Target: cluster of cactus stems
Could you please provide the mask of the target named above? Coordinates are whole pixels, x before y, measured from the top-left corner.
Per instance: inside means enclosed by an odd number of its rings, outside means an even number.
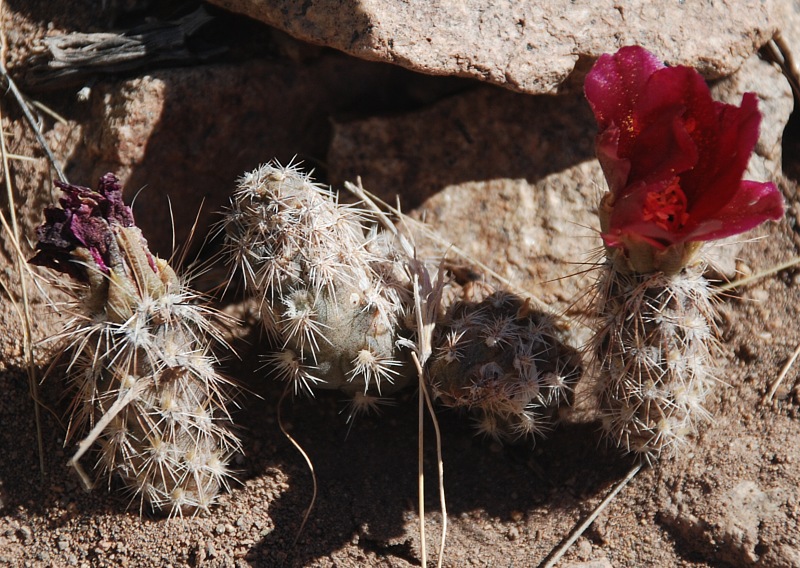
[[[353,414],[374,407],[382,397],[404,387],[413,377],[403,346],[405,338],[400,327],[408,306],[409,289],[396,253],[388,236],[379,232],[375,223],[364,211],[339,203],[335,194],[312,181],[310,176],[292,165],[266,164],[242,177],[223,223],[226,255],[234,273],[239,273],[248,294],[258,300],[260,320],[277,348],[266,360],[277,377],[290,383],[294,391],[312,393],[316,388],[339,390],[350,396]]]
[[[63,333],[68,357],[67,375],[74,389],[68,439],[79,433],[87,435],[71,463],[82,471],[77,459],[94,443],[98,466],[109,481],[117,475],[140,504],[174,516],[206,511],[229,480],[228,459],[239,450],[239,441],[228,429],[226,382],[215,370],[215,359],[210,350],[210,341],[219,339],[213,312],[200,304],[198,296],[181,281],[167,262],[151,254],[130,210],[123,202],[121,188],[116,177],[109,173],[100,179],[98,190],[56,182],[64,193],[60,208],[46,209],[46,222],[38,230],[38,252],[31,262],[69,275],[75,283],[68,288],[74,298],[72,316]]]
[[[224,222],[227,258],[251,295],[258,299],[261,322],[277,348],[266,360],[277,377],[290,382],[295,390],[337,389],[351,396],[353,413],[375,407],[382,397],[407,385],[415,379],[406,348],[414,333],[412,295],[402,256],[388,232],[377,231],[375,220],[363,210],[339,204],[335,194],[315,183],[296,167],[267,164],[242,177]],[[524,302],[511,294],[496,293],[481,302],[459,301],[442,309],[434,344],[434,355],[428,367],[436,398],[446,406],[470,409],[477,417],[479,430],[501,440],[540,434],[551,427],[556,407],[567,402],[581,370],[577,355],[558,340],[551,324],[528,309]]]
[[[700,252],[702,242],[737,234],[783,215],[783,200],[774,184],[740,180],[758,136],[759,115],[755,95],[746,94],[740,107],[715,102],[697,71],[683,67],[668,68],[642,48],[631,46],[601,57],[586,78],[585,91],[600,128],[595,147],[610,189],[598,208],[606,255],[593,295],[596,330],[589,349],[597,373],[594,394],[604,434],[612,443],[648,462],[675,453],[710,415],[703,405],[712,388],[715,341],[714,310]],[[46,210],[33,263],[67,274],[74,280],[74,316],[65,329],[68,376],[75,390],[68,436],[87,431],[72,464],[94,443],[101,469],[107,477],[118,476],[143,504],[175,515],[207,510],[229,479],[228,460],[241,446],[228,427],[226,382],[216,371],[209,341],[220,339],[213,314],[163,260],[152,256],[112,173],[101,178],[97,191],[62,183],[61,207]],[[351,398],[350,417],[372,408],[418,378],[409,357],[417,332],[412,277],[420,263],[392,231],[379,231],[376,216],[354,206],[339,204],[337,194],[317,184],[296,166],[270,163],[242,176],[221,225],[226,262],[256,306],[270,346],[267,367],[295,393],[324,389],[341,391]],[[440,286],[423,300],[434,330],[425,375],[439,404],[472,413],[479,432],[501,441],[540,436],[555,426],[561,407],[570,404],[583,368],[579,352],[563,343],[551,319],[515,295],[469,284],[444,295]]]
[[[532,309],[528,302],[509,292],[492,292],[482,299],[475,297],[475,286],[469,284],[462,291],[462,298],[449,306],[436,326],[429,372],[435,397],[445,406],[469,411],[473,415],[479,432],[499,441],[513,440],[543,435],[554,427],[559,408],[572,402],[575,385],[583,372],[579,353],[562,342],[550,317]]]

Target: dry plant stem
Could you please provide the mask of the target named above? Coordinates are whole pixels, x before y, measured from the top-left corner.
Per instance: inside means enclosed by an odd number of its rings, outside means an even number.
[[[744,278],[726,283],[716,287],[715,294],[737,288],[787,269],[800,264],[800,257],[795,257],[792,259],[774,266],[766,270],[758,272]]]
[[[287,386],[281,396],[278,403],[277,410],[277,414],[278,424],[283,434],[300,453],[303,457],[308,467],[312,477],[312,497],[308,507],[305,512],[300,526],[292,543],[292,548],[296,545],[304,529],[316,501],[318,486],[314,468],[309,456],[300,445],[288,432],[285,428],[282,419],[282,406],[290,387]]]
[[[43,441],[39,403],[38,388],[32,345],[32,333],[30,307],[27,288],[26,268],[27,264],[19,245],[19,229],[16,216],[16,208],[13,191],[11,184],[8,156],[6,151],[5,136],[2,130],[2,110],[0,110],[0,152],[2,152],[2,160],[4,177],[11,220],[11,227],[9,227],[4,215],[0,214],[4,228],[14,246],[16,253],[15,263],[20,281],[23,309],[23,350],[26,362],[26,366],[29,388],[34,404],[34,416],[37,433],[37,444],[40,472],[43,478],[45,473]],[[5,40],[3,34],[3,45]]]
[[[8,159],[21,161],[34,162],[38,161],[37,158],[10,153],[6,153]]]
[[[441,568],[443,561],[447,530],[447,520],[446,499],[444,491],[444,476],[442,452],[441,435],[438,420],[435,415],[431,399],[424,380],[424,373],[416,353],[412,353],[412,358],[418,371],[420,382],[420,392],[423,396],[433,423],[436,438],[437,458],[437,469],[439,484],[439,490],[440,504],[442,515],[442,530],[439,550],[438,555],[437,567]],[[420,435],[420,443],[419,447],[421,452],[423,447],[422,438]],[[422,422],[422,412],[420,408],[420,425]],[[420,472],[420,480],[423,481],[422,472]],[[420,495],[424,494],[420,486]],[[423,462],[420,458],[420,464]]]
[[[426,403],[436,434],[438,479],[442,517],[442,532],[437,566],[441,567],[443,562],[447,525],[446,502],[443,477],[443,465],[440,430],[425,382],[424,367],[432,352],[432,341],[435,324],[435,310],[440,298],[442,278],[441,269],[437,279],[437,286],[433,285],[424,264],[417,259],[414,246],[404,237],[367,192],[363,188],[359,177],[356,185],[346,182],[345,187],[372,210],[385,228],[395,235],[407,257],[407,267],[412,276],[416,324],[417,328],[417,352],[412,351],[412,358],[419,374],[418,447],[418,494],[420,518],[421,566],[427,566],[427,552],[425,530],[423,457],[424,441],[423,422],[424,418],[423,399]],[[405,222],[406,218],[398,211],[381,202],[387,208]],[[425,310],[420,292],[424,286]]]
[[[716,294],[729,290],[740,287],[800,264],[800,257],[796,257],[786,262],[774,266],[766,270],[762,271],[741,279],[726,283],[717,287],[715,293]],[[783,367],[775,380],[761,401],[762,406],[771,402],[779,386],[785,378],[788,372],[800,354],[800,343],[797,347]]]
[[[644,464],[639,463],[632,468],[628,473],[613,489],[583,522],[574,529],[564,543],[552,552],[549,558],[541,564],[539,568],[553,568],[556,564],[564,555],[569,548],[588,528],[619,493],[635,476],[642,468]]]
[[[79,462],[80,459],[92,445],[98,439],[105,429],[118,414],[144,391],[145,381],[140,380],[131,388],[127,392],[124,396],[117,399],[89,433],[79,444],[78,449],[67,464],[75,469],[82,481],[87,492],[94,488],[94,484]]]
[[[794,92],[795,96],[800,97],[800,70],[794,57],[790,46],[782,35],[781,31],[777,30],[770,41],[764,46],[771,52],[770,56],[777,62],[790,84]]]
[[[788,372],[800,354],[800,345],[799,343],[795,350],[783,367],[775,381],[773,383],[768,393],[762,399],[761,404],[763,405],[771,402],[779,386],[786,376]]]
[[[38,384],[33,357],[31,318],[25,271],[27,264],[19,246],[19,234],[9,170],[8,158],[2,126],[2,116],[0,112],[0,148],[2,155],[4,178],[8,196],[8,200],[13,232],[9,230],[5,217],[1,215],[4,229],[10,236],[17,253],[16,263],[19,276],[23,303],[23,347],[30,392],[34,402],[34,416],[37,432],[37,442],[40,472],[43,478],[45,473],[42,431],[38,392]],[[6,64],[7,43],[4,26],[0,26],[0,71],[34,132],[39,143],[62,181],[67,181],[65,176],[39,129],[35,119],[23,96],[7,72]],[[5,4],[0,0],[0,14],[5,13]]]
[[[56,111],[44,104],[39,101],[35,100],[31,100],[31,104],[46,114],[50,116],[58,122],[65,125],[68,123],[67,119],[60,115]]]
[[[427,568],[427,553],[425,523],[424,488],[424,469],[423,465],[424,443],[424,431],[423,429],[424,419],[423,388],[421,382],[418,397],[418,505],[420,521],[419,529],[420,537],[421,565]],[[415,363],[418,364],[418,360],[415,356]]]
[[[10,90],[16,99],[24,115],[31,126],[40,145],[45,152],[51,164],[55,170],[60,180],[66,182],[67,178],[42,134],[35,119],[24,97],[17,87],[14,81],[8,74],[3,61],[0,61],[0,72],[6,81]]]
[[[25,116],[34,132],[37,140],[45,152],[51,164],[56,171],[61,181],[66,182],[66,177],[45,140],[31,111],[24,97],[17,87],[12,78],[7,74],[6,63],[7,43],[4,26],[0,25],[0,72],[7,82],[10,90],[16,99]],[[5,13],[5,6],[4,1],[0,0],[0,14]]]

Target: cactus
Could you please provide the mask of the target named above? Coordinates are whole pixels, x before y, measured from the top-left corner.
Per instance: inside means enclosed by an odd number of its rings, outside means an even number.
[[[703,278],[702,243],[738,234],[769,220],[779,220],[784,214],[783,198],[775,184],[741,179],[757,141],[760,118],[755,94],[746,92],[739,107],[714,101],[706,83],[696,70],[685,67],[666,67],[657,57],[638,46],[626,46],[613,55],[603,54],[586,77],[585,92],[599,127],[595,148],[610,189],[599,205],[600,226],[607,258],[598,281],[595,310],[598,324],[592,347],[599,371],[597,391],[603,429],[609,440],[647,462],[672,454],[697,431],[697,425],[711,418],[703,405],[713,383],[714,314],[707,282]]]
[[[314,389],[338,389],[352,397],[352,411],[374,408],[377,398],[406,386],[413,374],[406,372],[406,363],[398,343],[404,338],[399,333],[407,292],[398,256],[386,234],[378,232],[366,213],[354,207],[339,204],[336,195],[315,183],[295,166],[270,163],[244,175],[240,180],[222,225],[225,235],[225,253],[233,275],[240,275],[247,293],[258,301],[260,321],[278,349],[266,356],[275,376],[290,383],[294,391],[313,394]]]
[[[712,362],[715,343],[714,311],[707,282],[702,276],[704,264],[696,261],[675,274],[630,272],[608,261],[603,267],[597,284],[596,313],[598,324],[592,347],[599,363],[600,379],[596,386],[604,434],[610,441],[649,462],[662,455],[671,455],[696,432],[698,424],[708,421],[711,415],[704,407],[704,402],[714,383]]]
[[[64,193],[60,207],[45,210],[46,222],[37,230],[38,252],[30,262],[72,276],[73,316],[62,334],[69,342],[65,351],[71,358],[66,371],[74,389],[68,438],[91,429],[71,463],[82,471],[77,459],[95,441],[99,466],[106,477],[120,476],[126,488],[139,497],[140,509],[147,503],[154,511],[182,515],[206,511],[229,480],[228,460],[239,448],[238,440],[226,427],[226,382],[215,370],[208,337],[219,339],[211,310],[200,305],[198,296],[181,281],[167,262],[152,255],[139,229],[135,226],[132,211],[122,202],[122,190],[116,177],[108,173],[100,179],[98,190],[56,182]]]
[[[572,402],[574,386],[583,372],[578,352],[562,343],[550,318],[546,315],[531,309],[528,303],[510,292],[492,292],[480,301],[463,298],[451,304],[438,324],[434,335],[433,354],[429,369],[434,395],[440,403],[448,407],[468,409],[473,415],[479,432],[499,441],[540,436],[551,430],[558,418],[558,409]],[[473,285],[467,285],[461,295],[469,297],[474,290]]]

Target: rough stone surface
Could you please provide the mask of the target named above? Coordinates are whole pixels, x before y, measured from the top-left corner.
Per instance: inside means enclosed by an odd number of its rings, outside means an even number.
[[[793,513],[800,504],[797,488],[784,486],[765,489],[752,480],[741,480],[733,488],[715,487],[710,494],[705,494],[702,506],[691,493],[677,492],[671,496],[672,503],[663,510],[662,518],[666,525],[672,528],[697,551],[706,552],[712,548],[716,550],[717,558],[732,565],[793,566],[800,555],[800,548],[797,541],[798,527]],[[789,529],[785,534],[776,538],[773,527],[785,527]],[[753,442],[750,438],[750,450]]]
[[[606,558],[601,560],[593,560],[585,562],[581,562],[571,563],[564,564],[564,568],[613,568],[613,566]]]
[[[126,189],[126,200],[140,192],[134,211],[139,225],[158,253],[168,256],[172,253],[173,219],[177,246],[185,243],[197,212],[199,228],[219,218],[214,214],[226,205],[236,178],[270,159],[303,161],[310,169],[319,166],[326,152],[330,131],[328,118],[333,112],[356,106],[377,89],[383,89],[396,99],[411,98],[432,80],[391,66],[358,61],[333,53],[299,67],[284,61],[256,61],[233,65],[218,65],[163,71],[120,82],[104,82],[92,89],[89,108],[93,121],[84,134],[85,143],[73,154],[66,172],[72,181],[93,186],[98,177],[109,171],[117,173]],[[370,103],[377,108],[386,102],[374,98]],[[169,205],[181,212],[170,215]]]
[[[725,2],[653,2],[642,0],[624,2],[581,0],[574,2],[527,2],[519,0],[480,0],[437,2],[414,0],[406,2],[388,2],[381,0],[315,0],[301,3],[293,0],[210,0],[217,5],[256,18],[303,40],[335,48],[365,59],[387,61],[424,73],[478,78],[526,93],[554,92],[583,63],[625,45],[638,44],[660,54],[668,63],[696,66],[710,79],[730,74],[772,36],[775,24],[770,20],[770,4],[757,0],[740,0]]]

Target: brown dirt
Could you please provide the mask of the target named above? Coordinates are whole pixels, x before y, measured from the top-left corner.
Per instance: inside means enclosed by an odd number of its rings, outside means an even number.
[[[337,395],[287,401],[282,412],[292,434],[312,457],[320,492],[307,526],[295,545],[293,541],[312,493],[311,477],[302,459],[278,429],[277,406],[282,386],[264,378],[253,344],[256,333],[234,343],[243,358],[224,369],[253,392],[241,396],[234,416],[245,450],[235,461],[239,481],[208,516],[183,519],[154,518],[126,508],[128,502],[115,483],[86,494],[65,464],[74,448],[64,446],[64,382],[55,371],[40,386],[44,474],[39,469],[34,408],[26,377],[19,316],[4,292],[0,308],[0,464],[0,561],[14,566],[420,566],[417,505],[417,397],[411,392],[377,417],[362,418],[351,428],[345,422]],[[720,386],[708,402],[716,420],[681,457],[640,473],[568,552],[561,566],[800,566],[800,448],[800,389],[797,366],[790,371],[771,406],[759,401],[800,340],[798,270],[791,268],[760,280],[721,300],[723,356],[719,363]],[[500,447],[476,438],[463,418],[442,410],[443,450],[449,526],[445,566],[537,566],[629,470],[630,460],[600,446],[592,413],[577,413],[546,440],[531,446]],[[374,78],[373,70],[394,87],[392,93],[366,83],[356,101],[339,92],[335,104],[311,114],[316,122],[297,126],[315,132],[313,141],[300,135],[277,150],[252,140],[230,138],[220,152],[182,158],[167,150],[174,142],[161,131],[161,152],[145,151],[142,164],[126,164],[141,181],[151,172],[178,170],[188,184],[210,169],[226,172],[214,198],[221,204],[250,161],[236,162],[230,156],[252,156],[254,144],[266,154],[251,159],[289,158],[297,152],[324,166],[332,116],[391,115],[430,104],[471,86],[463,81],[429,78],[331,55],[340,66]],[[6,2],[3,24],[10,45],[6,61],[24,91],[28,57],[44,34],[58,31],[103,29],[106,23],[140,19],[149,2]],[[44,205],[55,202],[51,170],[13,98],[7,92],[2,100],[3,126],[10,152],[37,160],[12,162],[11,175],[27,253]],[[67,120],[43,119],[45,135],[73,181],[91,185],[97,158],[84,137],[102,130],[100,115],[75,99],[75,87],[34,94]],[[209,39],[234,46],[214,67],[281,64],[294,79],[315,65],[317,49],[299,45],[250,23],[251,39],[239,40],[225,26],[245,25],[243,20],[223,16]],[[797,185],[791,178],[779,179],[789,209],[786,220],[756,231],[763,238],[742,247],[742,265],[763,269],[794,258],[799,248]],[[46,282],[31,288],[37,374],[42,377],[53,353],[44,339],[58,331],[63,322],[44,298],[60,299]],[[426,514],[429,558],[435,558],[440,526],[432,427],[425,429]],[[2,237],[0,278],[18,304],[20,288],[9,238]],[[148,72],[167,75],[173,71],[141,69],[124,76],[101,77],[95,88],[111,94]],[[787,175],[797,177],[799,133],[791,127],[784,142]],[[178,230],[192,224],[197,207],[176,207]],[[151,239],[156,250],[170,251],[169,232],[153,223],[160,236]],[[211,131],[222,115],[193,117]],[[461,179],[443,163],[443,179]],[[146,200],[137,210],[139,220],[148,215]],[[163,203],[151,210],[164,220]],[[569,163],[587,159],[582,149]],[[520,283],[536,291],[537,281]],[[7,198],[0,197],[6,215]]]

